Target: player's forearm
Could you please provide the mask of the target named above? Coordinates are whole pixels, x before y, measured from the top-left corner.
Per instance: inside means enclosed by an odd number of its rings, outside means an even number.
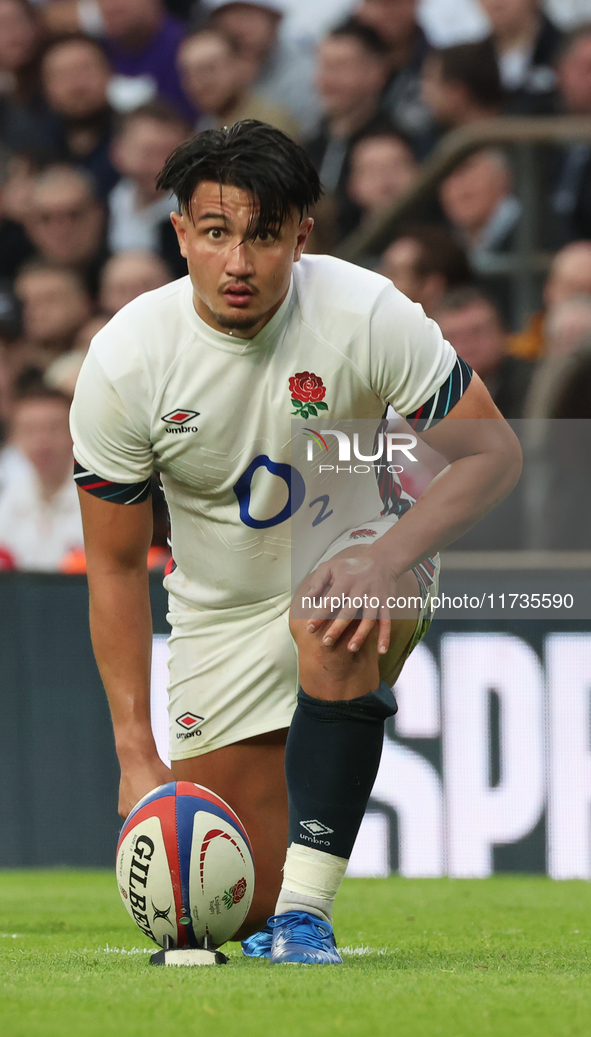
[[[150,677],[152,626],[147,568],[144,564],[137,568],[107,571],[89,572],[91,633],[96,660],[108,697],[112,718],[118,755],[122,763],[129,756],[151,758],[157,755],[150,722]]]
[[[510,450],[505,454],[488,453],[471,455],[457,459],[435,478],[416,503],[385,536],[375,543],[371,550],[383,555],[383,562],[398,576],[420,561],[446,547],[474,525],[507,496],[518,480],[521,468],[520,454],[518,450]]]

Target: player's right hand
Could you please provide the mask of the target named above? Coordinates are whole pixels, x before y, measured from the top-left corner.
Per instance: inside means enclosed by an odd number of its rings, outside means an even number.
[[[126,818],[138,801],[158,786],[175,780],[171,770],[158,758],[149,762],[143,761],[122,768],[120,781],[118,811],[121,817]]]
[[[342,605],[336,609],[318,608],[310,615],[307,628],[309,633],[314,633],[324,625],[322,634],[323,644],[330,648],[348,628],[361,610],[362,616],[348,645],[349,651],[358,652],[374,626],[378,626],[378,654],[385,654],[390,646],[391,628],[391,613],[381,605],[396,593],[396,577],[374,550],[373,545],[347,549],[326,562],[322,563],[307,577],[298,593],[303,589],[312,599],[326,594],[325,603],[329,600],[349,601],[349,606]],[[351,604],[354,599],[367,602],[362,610]],[[367,603],[377,601],[376,607]]]

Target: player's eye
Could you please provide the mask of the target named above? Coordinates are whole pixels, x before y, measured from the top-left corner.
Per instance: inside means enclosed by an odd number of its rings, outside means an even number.
[[[217,241],[222,239],[223,233],[223,229],[219,227],[211,227],[207,232],[208,236],[213,240]]]

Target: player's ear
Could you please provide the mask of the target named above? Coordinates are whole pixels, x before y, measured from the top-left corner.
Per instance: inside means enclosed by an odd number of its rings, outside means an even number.
[[[294,261],[298,261],[301,256],[307,240],[314,226],[314,219],[311,217],[307,217],[301,221],[299,226],[294,254]]]
[[[173,226],[177,235],[177,237],[181,254],[184,258],[187,258],[186,240],[186,229],[184,216],[176,212],[171,212],[170,217]]]

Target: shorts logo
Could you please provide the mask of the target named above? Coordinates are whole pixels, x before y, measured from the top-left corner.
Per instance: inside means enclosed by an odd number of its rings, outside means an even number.
[[[176,723],[187,731],[192,730],[202,721],[204,720],[204,717],[193,714],[191,712],[187,712],[176,718]]]
[[[162,421],[177,425],[183,425],[188,421],[199,416],[199,412],[182,408],[177,408],[161,418]]]
[[[377,535],[376,531],[369,529],[360,529],[354,531],[349,535],[349,539],[355,539],[360,537],[373,536]]]
[[[300,824],[306,831],[315,836],[328,834],[332,834],[334,831],[322,823],[315,819],[312,820],[300,822]]]

